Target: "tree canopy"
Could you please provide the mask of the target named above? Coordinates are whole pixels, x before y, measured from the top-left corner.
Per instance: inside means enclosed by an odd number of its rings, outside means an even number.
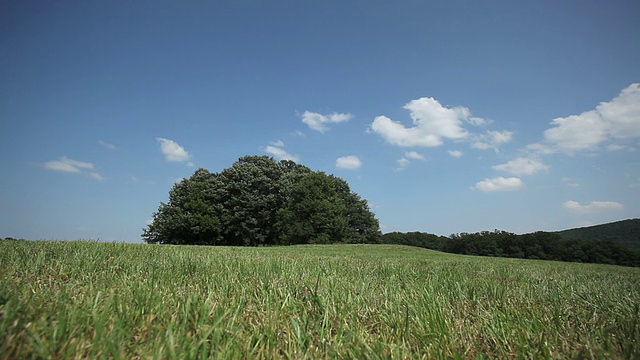
[[[286,160],[278,162],[267,156],[245,156],[219,173],[212,173],[202,168],[196,170],[192,176],[179,182],[170,190],[168,203],[161,203],[150,224],[143,231],[142,237],[146,243],[175,244],[254,246],[344,242],[353,243],[377,243],[381,235],[378,221],[370,210],[367,202],[352,191],[346,181]]]

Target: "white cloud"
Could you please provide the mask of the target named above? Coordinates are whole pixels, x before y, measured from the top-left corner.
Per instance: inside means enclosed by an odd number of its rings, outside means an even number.
[[[620,94],[610,102],[604,102],[595,107],[603,120],[611,124],[609,131],[610,135],[617,138],[635,138],[640,137],[640,83],[635,83],[622,90]]]
[[[398,167],[393,169],[395,171],[403,171],[411,162],[411,160],[419,160],[423,161],[427,159],[426,158],[423,154],[421,154],[415,151],[408,151],[410,152],[405,152],[404,157],[395,161],[398,163]]]
[[[477,126],[484,126],[489,124],[493,122],[493,121],[489,119],[485,119],[477,117],[469,117],[466,121],[471,124]]]
[[[395,171],[402,171],[410,164],[410,160],[406,158],[397,159],[398,167],[393,169]]]
[[[539,143],[533,143],[535,144],[531,144],[527,145],[526,149],[535,152],[536,154],[543,155],[549,155],[554,153],[555,151],[551,146]]]
[[[358,157],[353,155],[348,155],[350,156],[345,156],[339,157],[336,161],[336,167],[342,169],[357,169],[361,167],[362,166],[362,162],[361,161]]]
[[[506,172],[507,173],[518,176],[527,175],[531,175],[539,171],[546,170],[548,169],[548,166],[541,161],[537,159],[527,158],[521,157],[502,164],[493,166],[493,169]]]
[[[388,143],[395,145],[407,147],[414,146],[433,147],[443,144],[440,138],[433,134],[429,134],[423,131],[418,127],[407,128],[399,122],[394,121],[385,116],[377,116],[374,120],[371,126],[371,129],[382,136]]]
[[[635,150],[633,147],[625,145],[617,144],[611,144],[607,146],[607,150],[612,151],[621,151],[625,150],[629,152],[634,152]]]
[[[471,118],[469,109],[462,107],[447,108],[441,105],[436,99],[429,97],[423,97],[409,102],[403,108],[409,110],[414,126],[407,128],[401,123],[384,116],[377,116],[371,124],[371,129],[380,135],[391,144],[405,147],[412,146],[433,147],[441,145],[444,138],[455,140],[467,138],[469,132],[462,127],[463,121],[479,123],[479,118]]]
[[[582,205],[578,202],[574,201],[568,201],[563,203],[563,207],[568,210],[573,212],[580,213],[592,213],[606,211],[611,211],[623,209],[624,207],[622,204],[614,201],[593,201],[586,205]]]
[[[283,149],[279,147],[273,146],[266,146],[264,149],[265,152],[272,155],[280,160],[290,160],[296,162],[300,161],[299,160],[299,156],[290,154]]]
[[[486,192],[501,191],[509,191],[518,190],[522,188],[524,184],[520,178],[514,177],[507,178],[501,177],[496,177],[490,179],[488,178],[475,184],[475,188],[482,191]]]
[[[488,131],[484,134],[476,135],[474,140],[471,145],[473,148],[482,149],[480,150],[492,149],[497,150],[499,146],[512,140],[513,133],[505,130],[506,131]]]
[[[275,141],[269,143],[272,145],[278,147],[284,147],[285,145],[283,141],[282,140],[279,140]]]
[[[572,187],[579,187],[580,185],[578,183],[574,182],[569,178],[567,177],[563,177],[562,180],[567,186]]]
[[[426,158],[424,155],[414,151],[410,151],[405,153],[405,157],[409,159],[422,160],[426,160]]]
[[[50,170],[68,172],[79,173],[81,172],[80,168],[87,169],[93,169],[94,167],[93,163],[79,161],[67,158],[68,157],[62,157],[57,160],[50,161],[44,163],[44,167]]]
[[[327,115],[322,114],[308,111],[306,111],[301,115],[302,119],[302,122],[308,125],[312,129],[319,132],[323,133],[329,130],[328,124],[333,123],[337,123],[347,121],[354,117],[349,113],[334,113]]]
[[[604,122],[597,112],[593,110],[577,115],[572,115],[567,117],[554,119],[551,124],[555,126],[544,132],[545,139],[554,145],[557,150],[570,153],[575,151],[589,149],[594,147],[606,139],[608,131],[608,124]]]
[[[165,157],[166,161],[179,162],[187,162],[190,158],[190,154],[180,145],[174,141],[169,139],[163,138],[155,138],[161,144],[161,150]],[[193,163],[188,162],[188,166],[193,166]]]
[[[609,102],[602,102],[593,110],[587,111],[580,114],[557,118],[551,122],[552,127],[544,132],[545,141],[550,144],[550,151],[555,152],[559,151],[571,154],[577,151],[597,149],[600,144],[608,140],[614,141],[635,138],[640,138],[640,84],[634,83],[621,91],[619,95]],[[619,149],[625,146],[618,144],[609,145],[610,149]]]
[[[92,178],[98,181],[102,181],[106,180],[106,178],[100,174],[96,172],[90,172],[88,175]]]
[[[117,150],[117,147],[114,145],[106,142],[102,140],[101,140],[97,142],[99,143],[99,144],[111,150]]]
[[[44,163],[44,167],[49,170],[65,172],[74,173],[83,173],[83,170],[90,170],[94,169],[94,164],[89,162],[84,162],[72,159],[65,157],[61,157],[57,160],[50,161]],[[91,171],[85,174],[94,180],[101,181],[106,180],[106,178],[99,173]]]
[[[460,158],[463,154],[463,152],[458,150],[449,150],[448,153],[451,156],[456,158]]]

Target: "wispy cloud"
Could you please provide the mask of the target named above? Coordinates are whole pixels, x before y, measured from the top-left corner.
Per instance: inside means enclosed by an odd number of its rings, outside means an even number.
[[[117,147],[114,145],[110,143],[108,143],[102,140],[99,140],[98,143],[108,149],[113,150],[117,150]]]
[[[309,111],[305,111],[301,116],[302,122],[308,125],[312,129],[319,132],[323,133],[329,130],[328,124],[334,123],[338,123],[347,121],[353,118],[353,115],[349,113],[334,113],[326,115]]]
[[[410,152],[405,152],[405,157],[409,159],[420,160],[426,160],[426,157],[422,154],[415,151],[408,151]]]
[[[563,177],[565,178],[562,178],[563,183],[570,187],[578,187],[581,186],[577,183],[573,181],[569,178],[567,177]]]
[[[474,148],[480,149],[482,150],[493,149],[497,151],[500,145],[510,142],[512,140],[513,134],[511,131],[505,131],[487,131],[486,133],[482,134],[475,135],[473,141],[471,145]]]
[[[519,157],[504,164],[497,165],[493,166],[493,169],[505,172],[515,176],[531,175],[535,173],[540,171],[547,170],[548,166],[538,159],[532,158]]]
[[[402,171],[410,164],[410,160],[404,157],[403,158],[396,160],[398,167],[394,168],[393,170],[397,172]]]
[[[415,151],[408,151],[410,152],[405,152],[404,157],[396,161],[398,165],[398,167],[393,169],[395,170],[393,171],[401,171],[405,169],[411,162],[411,160],[418,160],[422,161],[426,160],[426,157],[422,154]]]
[[[106,178],[100,174],[96,172],[89,172],[88,174],[91,178],[96,180],[98,181],[102,181],[106,180]]]
[[[459,158],[463,156],[463,152],[459,150],[449,150],[448,153],[451,156],[455,158]]]
[[[353,155],[348,155],[350,156],[345,156],[339,157],[336,161],[336,167],[342,169],[357,169],[361,167],[362,166],[362,162],[361,161],[357,156]]]
[[[162,152],[165,157],[166,161],[175,162],[186,162],[188,166],[194,166],[189,160],[191,156],[183,147],[174,141],[169,139],[163,138],[155,138],[160,144]]]
[[[509,191],[518,190],[524,187],[524,184],[520,178],[514,177],[507,178],[501,177],[497,177],[493,178],[488,178],[476,183],[475,188],[484,192],[505,191]]]
[[[43,165],[45,169],[56,171],[72,173],[83,173],[83,170],[93,170],[95,167],[93,163],[80,161],[68,158],[63,156],[56,160],[45,162]],[[107,179],[97,172],[91,171],[84,174],[97,181],[103,181]]]
[[[563,207],[568,210],[572,212],[584,214],[585,213],[590,213],[610,211],[619,210],[623,209],[624,207],[621,203],[613,201],[593,201],[586,205],[582,205],[576,201],[568,201],[563,203]]]
[[[44,165],[45,168],[50,170],[66,172],[78,173],[82,172],[81,169],[93,169],[94,167],[93,163],[79,161],[67,158],[63,156],[56,160],[45,162]]]
[[[280,147],[274,146],[267,146],[262,150],[265,152],[271,155],[280,160],[290,160],[295,162],[299,162],[300,159],[298,155],[294,155],[289,153]]]

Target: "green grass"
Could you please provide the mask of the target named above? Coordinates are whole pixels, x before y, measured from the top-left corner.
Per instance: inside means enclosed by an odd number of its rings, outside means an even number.
[[[610,266],[461,256],[402,246],[368,245],[338,245],[255,248],[163,246],[113,243],[18,241],[0,241],[0,359],[31,358],[188,358],[336,358],[363,359],[394,358],[640,358],[640,269]]]

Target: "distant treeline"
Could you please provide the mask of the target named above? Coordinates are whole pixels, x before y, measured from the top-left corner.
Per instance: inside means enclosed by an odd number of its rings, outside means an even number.
[[[397,232],[387,233],[382,236],[381,242],[388,244],[397,244],[421,247],[450,253],[472,255],[533,259],[553,260],[571,262],[596,263],[640,267],[640,251],[628,248],[610,241],[570,239],[563,239],[558,233],[541,232],[519,235],[504,231],[496,230],[476,233],[466,233],[454,234],[449,237],[440,236],[432,234],[417,232],[401,233]]]

